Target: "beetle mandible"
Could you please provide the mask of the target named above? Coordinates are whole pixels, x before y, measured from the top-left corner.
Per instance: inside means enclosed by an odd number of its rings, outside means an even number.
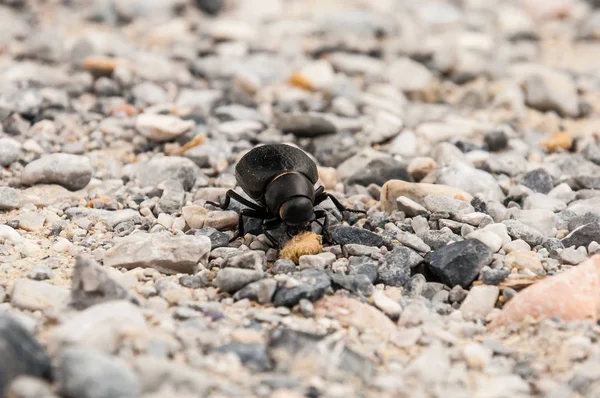
[[[284,144],[266,144],[254,148],[245,154],[239,161],[235,168],[235,175],[237,183],[240,187],[256,204],[246,199],[230,188],[221,204],[206,202],[226,210],[229,206],[230,200],[234,199],[249,208],[241,211],[239,217],[238,232],[230,239],[232,241],[244,235],[243,217],[259,218],[264,220],[262,226],[265,232],[265,236],[277,247],[275,240],[267,231],[276,229],[283,223],[289,228],[305,228],[318,219],[325,218],[325,225],[318,223],[326,230],[327,215],[324,209],[314,209],[318,205],[329,198],[339,210],[364,214],[365,211],[345,208],[333,195],[326,192],[323,186],[315,187],[319,177],[316,165],[308,155],[298,148]]]

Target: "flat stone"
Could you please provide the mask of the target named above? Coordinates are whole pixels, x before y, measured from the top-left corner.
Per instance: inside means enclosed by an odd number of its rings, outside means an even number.
[[[259,303],[263,305],[271,303],[272,299],[277,287],[277,281],[274,279],[262,279],[255,282],[250,283],[241,289],[237,291],[233,297],[235,301],[236,300],[248,299]]]
[[[144,316],[139,308],[128,301],[122,300],[114,300],[95,305],[80,312],[55,328],[50,332],[48,341],[51,352],[57,352],[64,348],[75,346],[79,348],[92,350],[108,354],[113,354],[122,342],[135,335],[143,335],[147,330]]]
[[[251,269],[259,271],[263,271],[266,266],[266,257],[265,252],[261,251],[246,251],[242,252],[236,252],[226,256],[223,263],[222,262],[221,268],[225,268],[230,267],[236,268]]]
[[[385,240],[377,234],[368,230],[356,227],[342,225],[335,228],[331,236],[338,245],[357,244],[368,246],[380,247],[386,245]]]
[[[55,153],[46,155],[26,165],[21,174],[21,183],[24,185],[47,184],[58,184],[72,191],[76,191],[85,188],[92,178],[92,168],[89,160],[86,156],[82,156],[60,153]]]
[[[218,230],[225,230],[232,229],[238,226],[239,214],[234,211],[230,210],[228,211],[211,211],[207,213],[204,222],[203,227],[207,227],[214,228]]]
[[[409,217],[413,217],[421,215],[426,215],[430,213],[425,207],[414,201],[404,196],[401,196],[396,199],[397,209],[405,213]]]
[[[499,290],[498,286],[481,285],[472,287],[460,308],[464,318],[467,320],[472,320],[485,317],[494,307],[499,297]]]
[[[325,135],[331,135],[337,132],[335,125],[320,115],[297,113],[299,114],[290,114],[282,115],[277,123],[277,127],[285,133],[290,133],[300,138],[312,138]]]
[[[468,193],[462,190],[447,185],[422,183],[415,183],[398,180],[392,180],[382,185],[380,201],[382,205],[382,209],[388,213],[397,210],[397,198],[403,196],[408,198],[421,205],[425,205],[424,201],[425,197],[432,195],[437,196],[444,196],[464,201],[470,203],[473,197]]]
[[[588,256],[587,251],[585,247],[580,247],[576,249],[572,246],[561,251],[559,258],[562,263],[572,265],[577,265],[587,260]]]
[[[33,311],[58,308],[67,304],[69,295],[69,291],[62,287],[53,285],[49,283],[27,279],[19,279],[14,283],[11,295],[11,305],[20,309]]]
[[[118,358],[110,357],[83,349],[73,348],[68,348],[60,356],[56,374],[57,379],[60,386],[60,395],[67,397],[95,398],[132,397],[140,396],[141,388],[137,378],[126,362]],[[105,382],[110,379],[110,383]]]
[[[477,230],[471,233],[466,236],[467,239],[476,239],[484,243],[494,252],[498,252],[502,247],[502,239],[496,234],[491,231],[482,229],[481,230]]]
[[[46,220],[45,216],[34,211],[30,211],[28,212],[24,212],[20,214],[17,218],[19,221],[19,228],[28,231],[40,231],[43,227]]]
[[[413,180],[405,165],[392,159],[374,159],[368,163],[365,167],[357,171],[346,180],[346,184],[351,185],[357,184],[365,187],[371,184],[375,184],[381,186],[391,179],[400,180],[412,182]]]
[[[426,208],[431,212],[447,212],[453,215],[462,215],[472,213],[476,210],[469,204],[471,203],[465,201],[447,197],[445,196],[435,196],[431,195],[424,198],[424,203]]]
[[[263,273],[260,271],[250,269],[230,268],[224,268],[218,272],[214,282],[215,286],[219,288],[219,290],[229,293],[234,293],[243,288],[251,283],[263,278]]]
[[[369,257],[365,256],[354,256],[349,259],[348,266],[348,275],[355,275],[362,274],[367,276],[371,283],[375,283],[378,275],[377,270],[377,263]]]
[[[118,239],[116,244],[105,253],[104,260],[104,266],[123,267],[127,269],[133,269],[138,267],[149,268],[154,268],[166,274],[185,273],[193,273],[198,263],[207,263],[209,253],[211,249],[211,240],[205,236],[182,235],[176,236],[166,233],[137,233]]]
[[[158,142],[162,142],[171,140],[192,129],[196,124],[190,120],[183,120],[175,116],[145,113],[137,116],[135,126],[138,132],[144,136]]]
[[[373,285],[368,276],[363,274],[347,275],[334,273],[329,276],[331,276],[332,286],[336,289],[342,288],[347,290],[353,293],[361,295],[367,297],[371,296],[373,292]]]
[[[460,285],[466,289],[477,277],[483,267],[490,264],[492,260],[492,250],[481,241],[474,239],[468,239],[460,242],[456,242],[440,248],[430,253],[425,256],[426,267],[439,278],[441,282],[452,288],[456,285]]]
[[[294,282],[288,281],[278,288],[273,299],[274,306],[281,306],[292,307],[297,304],[302,299],[307,299],[314,302],[322,297],[331,284],[330,277],[323,271],[312,269],[309,269],[292,274]]]

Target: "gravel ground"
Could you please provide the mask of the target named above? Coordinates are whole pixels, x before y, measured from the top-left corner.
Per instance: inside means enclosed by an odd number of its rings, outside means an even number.
[[[600,8],[599,1],[557,0],[441,1],[357,0],[109,0],[0,0],[0,395],[23,398],[308,397],[600,397],[600,328],[596,323],[600,307],[600,193]],[[293,144],[308,153],[318,166],[320,184],[345,205],[367,213],[340,213],[329,199],[322,204],[329,221],[323,240],[293,262],[269,244],[257,220],[247,219],[244,237],[231,242],[242,206],[233,202],[227,211],[209,204],[237,187],[234,168],[240,157],[259,144]]]

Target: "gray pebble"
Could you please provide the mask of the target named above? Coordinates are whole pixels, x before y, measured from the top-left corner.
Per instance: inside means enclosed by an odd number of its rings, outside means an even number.
[[[92,167],[87,157],[69,154],[55,153],[56,154],[43,155],[41,158],[30,163],[25,167],[21,175],[21,183],[25,185],[44,184],[58,184],[72,191],[80,190],[86,187],[90,181],[92,176]]]
[[[21,198],[19,192],[13,188],[7,187],[0,187],[0,211],[5,210],[10,210],[15,209],[19,207],[21,202]]]

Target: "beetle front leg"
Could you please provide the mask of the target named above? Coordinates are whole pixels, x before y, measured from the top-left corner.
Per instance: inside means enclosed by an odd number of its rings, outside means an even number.
[[[271,217],[265,212],[252,210],[248,209],[245,209],[240,212],[238,222],[238,226],[237,233],[230,239],[230,243],[235,240],[244,235],[244,217],[248,217],[261,219],[265,219]]]
[[[366,211],[362,210],[352,209],[348,208],[341,203],[334,195],[328,193],[323,190],[316,198],[314,204],[317,205],[329,198],[340,212],[344,212],[345,211],[349,212],[356,213],[366,214]],[[321,187],[315,191],[317,193]]]
[[[226,193],[223,203],[219,204],[215,202],[210,201],[206,201],[206,203],[220,208],[223,210],[227,210],[229,206],[230,202],[232,198],[244,205],[256,211],[264,211],[264,209],[259,205],[250,201],[243,197],[232,189],[229,189]]]

